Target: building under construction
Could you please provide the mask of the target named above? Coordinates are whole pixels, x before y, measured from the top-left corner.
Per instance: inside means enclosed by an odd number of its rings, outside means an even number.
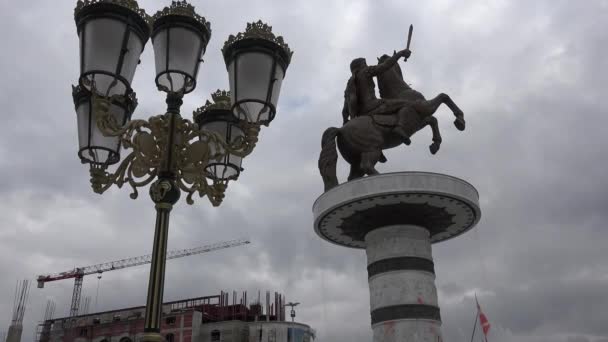
[[[285,315],[285,307],[293,303],[286,304],[284,296],[275,292],[273,296],[267,291],[264,299],[259,292],[254,302],[248,302],[247,292],[230,294],[225,291],[217,295],[183,300],[166,303],[163,306],[161,333],[168,342],[313,342],[316,333],[308,325],[293,322],[294,310],[291,314],[292,321],[287,321]],[[64,318],[46,319],[37,327],[37,342],[140,342],[144,329],[145,307],[141,306]]]
[[[14,299],[12,319],[7,333],[3,338],[2,342],[6,341],[7,342],[20,342],[23,329],[23,325],[22,325],[28,296],[30,287],[30,282],[27,280],[17,282]]]

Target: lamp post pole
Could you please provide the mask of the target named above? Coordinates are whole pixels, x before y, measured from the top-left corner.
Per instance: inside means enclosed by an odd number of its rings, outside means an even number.
[[[159,342],[163,341],[160,331],[164,285],[168,236],[170,213],[174,205],[179,200],[180,191],[175,182],[175,172],[172,167],[175,133],[175,122],[179,115],[180,108],[183,102],[181,94],[169,93],[166,101],[168,106],[167,115],[170,123],[169,128],[166,154],[162,163],[164,166],[157,181],[150,186],[150,196],[155,205],[156,213],[156,221],[147,297],[143,341],[148,342]]]
[[[157,211],[146,307],[143,342],[162,342],[161,323],[167,245],[171,210],[184,191],[188,205],[194,203],[193,196],[207,197],[214,207],[221,204],[229,181],[237,180],[240,174],[242,159],[252,152],[257,142],[261,124],[268,126],[274,118],[281,85],[293,53],[280,36],[275,36],[270,27],[260,21],[248,24],[245,32],[230,36],[221,49],[229,76],[230,91],[218,91],[212,94],[213,102],[208,102],[193,113],[195,122],[182,118],[180,111],[184,96],[195,89],[199,67],[211,35],[210,24],[185,1],[175,1],[150,18],[135,0],[78,0],[75,15],[80,42],[80,75],[78,85],[73,90],[79,133],[79,156],[82,162],[90,164],[91,186],[96,193],[102,194],[113,185],[120,187],[126,184],[132,188],[131,199],[138,198],[138,188],[150,185],[149,193]],[[138,100],[130,85],[145,44],[151,36],[154,47],[157,89],[166,93],[167,112],[163,115],[153,116],[146,120],[130,120]],[[122,148],[131,150],[123,159],[120,154]],[[117,165],[113,172],[108,168]]]
[[[153,248],[148,288],[145,316],[144,333],[144,337],[143,341],[156,342],[163,341],[160,332],[165,273],[166,257],[168,235],[170,211],[177,200],[179,196],[179,191],[175,187],[171,185],[171,180],[159,179],[156,183],[151,186],[151,190],[162,187],[167,185],[176,191],[172,192],[172,196],[167,196],[155,202],[157,212]]]

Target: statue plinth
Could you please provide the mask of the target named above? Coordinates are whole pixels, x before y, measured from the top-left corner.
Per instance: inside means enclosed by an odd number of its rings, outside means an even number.
[[[374,342],[421,341],[441,341],[441,320],[437,294],[431,244],[455,237],[474,227],[480,220],[479,196],[475,188],[465,181],[446,175],[422,172],[401,172],[378,175],[357,179],[332,188],[317,199],[313,207],[315,230],[320,237],[332,243],[347,247],[365,249],[367,254],[367,265],[370,293],[371,324],[374,332]]]

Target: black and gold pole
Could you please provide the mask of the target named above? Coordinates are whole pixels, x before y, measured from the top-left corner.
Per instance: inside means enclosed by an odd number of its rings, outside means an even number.
[[[165,272],[170,214],[174,204],[178,201],[181,193],[175,182],[175,171],[173,165],[175,142],[175,121],[180,117],[179,112],[182,102],[182,94],[170,92],[167,96],[168,111],[165,115],[169,117],[169,129],[167,133],[167,147],[162,162],[163,166],[158,179],[150,187],[150,197],[155,204],[155,208],[157,213],[156,218],[155,230],[147,296],[143,342],[160,342],[164,340],[160,334]]]
[[[163,339],[160,333],[165,271],[168,236],[170,212],[173,206],[179,198],[180,192],[177,188],[172,180],[166,179],[158,179],[150,188],[150,195],[155,203],[157,212],[152,256],[146,306],[143,341],[152,342],[161,342]]]

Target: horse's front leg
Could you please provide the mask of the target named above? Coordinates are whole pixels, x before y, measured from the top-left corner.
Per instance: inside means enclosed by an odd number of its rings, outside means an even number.
[[[424,116],[429,116],[433,115],[441,104],[446,104],[450,109],[453,113],[456,118],[454,125],[461,131],[465,129],[465,125],[464,114],[462,110],[458,107],[448,95],[444,93],[440,93],[439,95],[434,98],[430,100],[424,101],[420,101],[415,105],[415,109]]]
[[[457,120],[453,121],[455,126],[458,130],[463,131],[465,130],[465,123],[464,114],[462,110],[457,106],[451,98],[451,97],[446,94],[441,93],[443,94],[439,94],[444,96],[444,102],[452,111]]]
[[[433,142],[429,147],[430,151],[433,155],[436,154],[440,147],[442,140],[441,134],[440,133],[437,119],[433,116],[429,116],[424,119],[424,124],[430,126],[432,130],[432,138]]]

